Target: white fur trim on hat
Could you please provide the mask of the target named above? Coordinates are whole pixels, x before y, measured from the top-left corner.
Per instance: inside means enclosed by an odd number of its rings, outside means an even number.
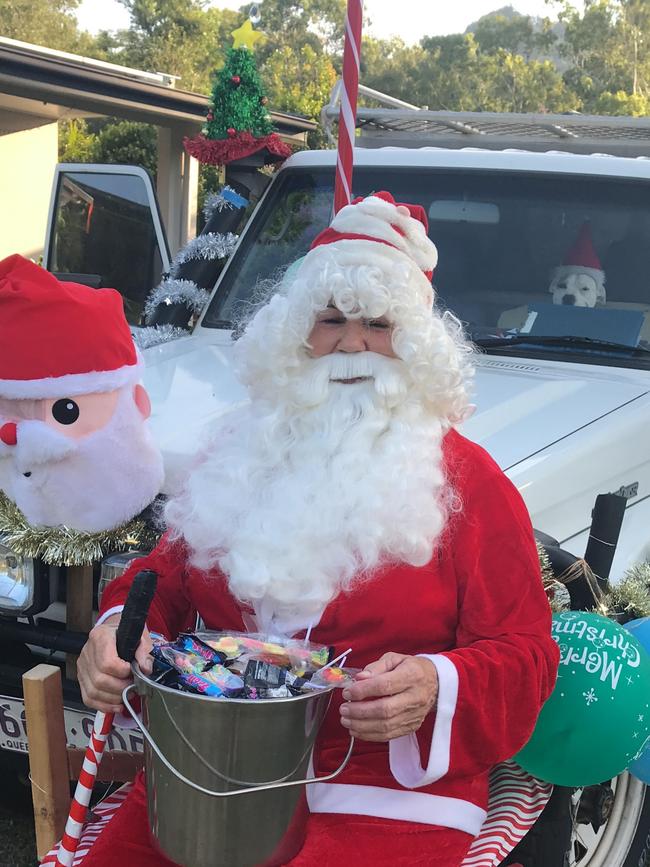
[[[371,240],[343,238],[331,243],[318,246],[308,252],[302,260],[294,275],[308,281],[310,273],[321,272],[331,260],[338,266],[343,267],[350,265],[370,264],[394,266],[398,265],[408,269],[404,274],[411,274],[408,278],[410,289],[418,292],[413,300],[429,309],[433,303],[433,286],[420,266],[416,265],[411,257],[389,245],[377,243]],[[393,285],[391,290],[394,295],[400,291],[400,285]]]
[[[343,207],[335,216],[331,224],[331,229],[344,234],[361,234],[387,242],[413,259],[424,272],[435,270],[438,258],[437,250],[434,243],[429,238],[423,224],[412,216],[406,207],[396,205],[376,196],[368,196],[360,202]]]
[[[137,365],[129,365],[110,371],[93,371],[77,374],[67,374],[62,376],[28,380],[0,380],[0,396],[9,399],[38,399],[72,397],[83,394],[113,391],[131,383],[138,382],[142,374],[142,364],[139,358]]]

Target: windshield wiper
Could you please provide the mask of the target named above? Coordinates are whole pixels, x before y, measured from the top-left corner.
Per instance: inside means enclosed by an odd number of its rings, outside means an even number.
[[[622,353],[633,355],[650,355],[650,348],[640,347],[634,347],[616,342],[593,338],[570,335],[564,336],[559,336],[520,334],[515,334],[508,336],[492,336],[472,338],[474,344],[482,349],[501,348],[525,344],[532,346],[551,346],[597,350]]]

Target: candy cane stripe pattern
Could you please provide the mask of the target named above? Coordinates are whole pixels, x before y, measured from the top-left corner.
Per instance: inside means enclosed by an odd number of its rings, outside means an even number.
[[[363,8],[362,0],[348,0],[345,28],[345,38],[343,64],[343,74],[338,139],[338,149],[335,184],[334,207],[335,213],[351,202],[352,194],[353,153],[356,125],[356,116],[360,61]]]
[[[99,763],[106,744],[107,737],[111,730],[113,723],[114,715],[97,712],[90,741],[86,752],[63,836],[58,850],[56,863],[57,867],[72,867],[75,855],[82,833],[97,773]]]

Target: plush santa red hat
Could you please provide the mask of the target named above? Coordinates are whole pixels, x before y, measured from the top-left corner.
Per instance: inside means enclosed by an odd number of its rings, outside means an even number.
[[[397,203],[389,192],[382,191],[357,199],[340,210],[334,217],[329,227],[317,236],[303,262],[317,266],[324,252],[334,245],[339,261],[377,262],[382,256],[390,261],[415,264],[422,275],[422,301],[430,306],[433,299],[431,281],[438,257],[435,245],[428,237],[428,222],[425,209],[419,205]]]
[[[12,255],[0,262],[0,396],[11,399],[60,397],[114,390],[139,379],[141,372],[136,349],[124,314],[122,298],[115,289],[93,289],[83,285],[60,281],[47,271],[19,255]]]
[[[554,278],[563,277],[578,272],[587,274],[595,279],[599,286],[603,286],[605,275],[601,263],[594,247],[591,231],[590,223],[585,220],[575,241],[567,252],[561,265],[556,268],[554,274]]]

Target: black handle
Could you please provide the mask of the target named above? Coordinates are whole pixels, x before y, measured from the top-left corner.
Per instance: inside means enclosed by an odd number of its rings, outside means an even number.
[[[116,639],[117,651],[120,658],[128,662],[134,659],[136,650],[143,632],[149,609],[157,586],[157,573],[150,570],[142,570],[136,574],[128,594],[118,627]]]
[[[592,522],[584,558],[604,586],[609,576],[621,529],[627,503],[626,499],[617,494],[602,494],[597,496],[592,515]]]

